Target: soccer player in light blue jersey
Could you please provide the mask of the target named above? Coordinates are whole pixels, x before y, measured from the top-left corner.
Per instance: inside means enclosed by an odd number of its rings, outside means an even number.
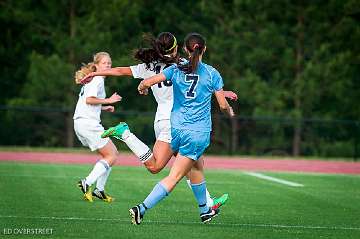
[[[107,137],[111,136],[124,142],[135,154],[149,171],[154,174],[160,172],[166,165],[174,154],[171,148],[171,129],[170,118],[173,105],[173,93],[172,82],[168,80],[152,86],[151,91],[158,105],[154,122],[154,130],[156,139],[152,153],[151,149],[132,133],[126,123],[121,122],[117,125],[106,130],[101,137]],[[134,57],[143,63],[135,65],[122,67],[118,67],[90,73],[83,80],[84,83],[89,81],[93,76],[121,76],[125,75],[143,79],[156,75],[169,66],[178,62],[178,47],[176,38],[171,32],[162,32],[155,38],[150,35],[145,35],[144,38],[149,44],[150,48],[140,48],[135,51]],[[215,208],[220,207],[225,204],[228,199],[228,194],[224,194],[220,197],[216,198],[210,196],[210,192],[206,191],[207,197],[207,204]],[[232,96],[238,97],[232,91],[224,91],[230,99],[236,100]],[[190,173],[186,181],[191,189]]]
[[[171,145],[173,151],[178,153],[168,176],[160,181],[142,203],[130,209],[133,224],[140,224],[143,217],[146,211],[154,206],[168,195],[175,187],[178,182],[190,171],[192,175],[191,184],[194,194],[199,206],[200,216],[202,222],[209,222],[219,211],[206,205],[206,184],[203,172],[203,164],[201,156],[210,144],[211,120],[211,97],[214,92],[217,100],[222,111],[226,112],[231,116],[235,115],[226,100],[223,91],[223,81],[218,71],[213,67],[202,62],[202,57],[206,49],[206,45],[204,37],[197,33],[191,33],[185,39],[185,44],[184,49],[189,57],[188,61],[183,64],[170,66],[161,73],[141,81],[138,87],[140,94],[145,94],[148,88],[165,80],[170,80],[173,85],[174,102],[171,114],[171,134],[172,138]]]

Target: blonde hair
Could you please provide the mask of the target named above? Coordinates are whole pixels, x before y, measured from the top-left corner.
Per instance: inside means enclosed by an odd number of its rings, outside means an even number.
[[[110,58],[111,60],[110,54],[106,52],[100,52],[96,53],[93,57],[93,62],[91,63],[96,64],[98,64],[102,58],[106,56]]]
[[[82,79],[88,74],[97,70],[96,68],[96,64],[98,64],[104,56],[105,57],[109,57],[111,60],[110,55],[110,54],[106,52],[97,52],[93,57],[93,62],[91,62],[87,64],[82,63],[82,65],[80,69],[75,72],[75,76],[74,76],[76,84],[80,84]]]

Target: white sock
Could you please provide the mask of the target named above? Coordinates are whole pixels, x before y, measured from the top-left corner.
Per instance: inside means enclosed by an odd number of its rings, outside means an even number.
[[[122,138],[123,140],[133,153],[139,158],[142,163],[146,162],[151,156],[152,158],[152,152],[150,148],[140,140],[132,133],[128,130],[127,130],[123,133]]]
[[[188,178],[186,181],[190,189],[192,189],[191,184],[191,182]]]
[[[87,183],[90,187],[103,173],[105,173],[108,168],[110,167],[106,160],[102,159],[95,164],[95,165],[93,169],[88,176],[87,178],[86,176],[86,185]]]
[[[210,196],[210,194],[206,188],[206,197],[207,203],[206,203],[208,207],[212,207],[213,205],[213,200]]]
[[[111,167],[101,175],[97,180],[96,184],[96,188],[100,191],[104,191],[105,185],[112,169]]]
[[[208,207],[212,207],[213,205],[213,200],[210,195],[210,194],[207,189],[206,187],[206,195],[207,205]],[[188,178],[186,181],[190,189],[192,189],[191,184],[191,182]]]

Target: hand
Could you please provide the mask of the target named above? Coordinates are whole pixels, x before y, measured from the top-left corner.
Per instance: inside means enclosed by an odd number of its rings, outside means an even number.
[[[148,93],[148,87],[146,87],[143,83],[143,81],[141,81],[138,86],[138,90],[139,94],[143,95],[147,95]]]
[[[148,89],[144,89],[146,90],[138,90],[139,94],[144,95],[148,95]]]
[[[92,73],[87,74],[82,80],[81,78],[80,84],[84,84],[83,85],[88,83],[92,81],[93,77],[94,77]]]
[[[112,104],[118,102],[122,100],[122,97],[115,92],[112,96],[107,99],[107,103],[110,104]]]
[[[231,118],[235,116],[235,114],[232,107],[230,105],[229,108],[228,113]]]
[[[224,91],[223,90],[224,94],[225,97],[230,99],[231,100],[236,101],[238,98],[237,94],[231,91]]]
[[[102,109],[104,111],[110,112],[114,112],[115,111],[115,107],[113,106],[103,106]]]

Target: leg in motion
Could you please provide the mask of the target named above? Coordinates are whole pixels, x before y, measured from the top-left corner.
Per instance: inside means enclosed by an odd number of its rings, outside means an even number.
[[[147,160],[144,164],[144,165],[151,173],[156,174],[160,172],[167,164],[173,155],[174,154],[170,146],[170,144],[159,140],[158,139],[155,143],[153,150],[153,156]]]
[[[100,136],[103,138],[109,137],[111,136],[122,141],[126,143],[126,144],[134,154],[138,157],[140,161],[144,163],[152,157],[152,152],[150,148],[140,140],[132,133],[131,132],[127,124],[123,122],[120,122],[119,124],[104,131],[102,135]]]
[[[178,154],[175,162],[170,171],[169,176],[166,177],[157,184],[155,186],[150,194],[146,198],[142,203],[130,209],[130,215],[132,219],[132,223],[137,225],[140,224],[143,217],[146,211],[147,210],[153,207],[162,200],[173,190],[176,185],[186,174],[191,168],[194,162],[190,159],[179,154]]]
[[[113,144],[111,140],[109,140],[109,142],[102,148],[98,150],[98,152],[102,157],[95,165],[93,169],[90,173],[86,178],[79,181],[78,184],[81,190],[84,194],[84,200],[91,202],[93,202],[93,193],[91,192],[91,188],[92,184],[96,181],[103,175],[107,173],[107,172],[115,161],[117,157],[118,153],[116,148],[114,144]],[[106,183],[106,179],[105,182],[103,183]]]
[[[195,197],[199,205],[200,217],[203,223],[206,223],[212,220],[213,217],[217,216],[217,215],[219,211],[218,209],[212,210],[211,205],[207,205],[206,184],[203,171],[203,165],[202,158],[201,158],[196,161],[195,162],[193,168],[192,166],[190,177],[191,175],[191,187]]]
[[[109,195],[105,193],[105,186],[108,178],[112,169],[111,166],[105,173],[100,176],[96,182],[96,187],[92,193],[92,196],[96,197],[99,199],[109,203],[115,200],[114,199],[114,198]]]
[[[217,198],[215,197],[211,197],[211,196],[207,188],[206,187],[206,192],[207,206],[211,207],[214,209],[220,208],[222,206],[226,203],[229,198],[228,194],[226,193],[222,195],[223,196]],[[204,157],[202,156],[198,161],[200,162],[194,166],[188,174],[186,175],[187,179],[186,181],[189,187],[192,188],[191,185],[191,179],[193,174],[193,178],[196,177],[197,174],[204,174]]]

